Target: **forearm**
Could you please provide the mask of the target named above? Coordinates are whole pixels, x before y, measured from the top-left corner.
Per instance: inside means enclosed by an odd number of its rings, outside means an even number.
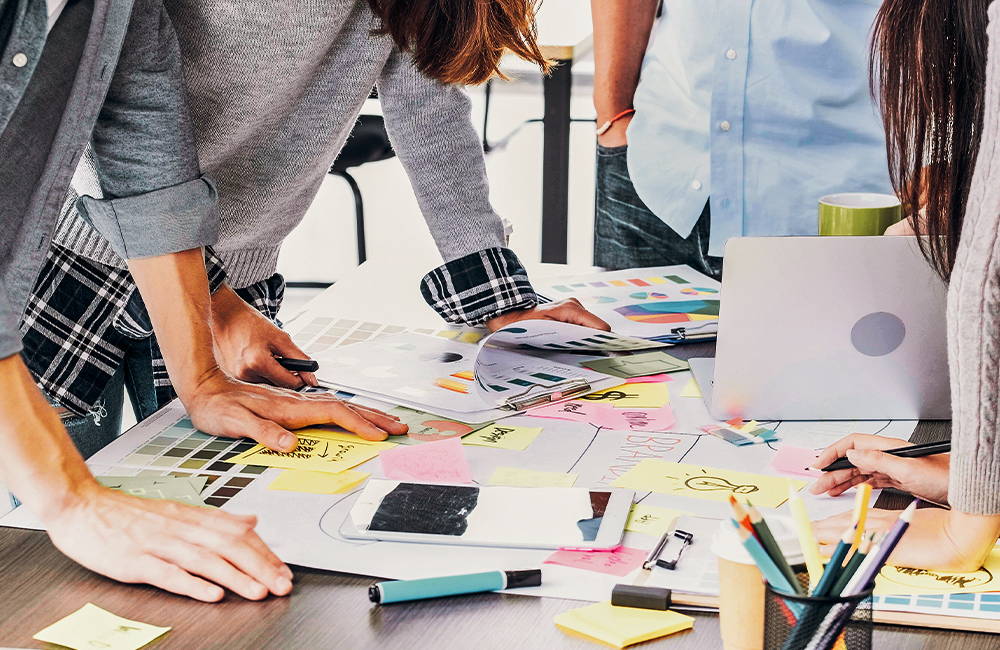
[[[42,395],[18,354],[0,360],[0,472],[0,476],[11,491],[44,522],[49,520],[67,508],[76,497],[97,485],[54,411]]]
[[[202,249],[191,249],[173,254],[128,261],[129,269],[140,291],[148,312],[172,382],[180,398],[186,402],[205,379],[219,371],[213,350],[211,305]]]
[[[593,35],[595,66],[594,81],[594,102],[597,113],[597,124],[601,125],[622,111],[632,107],[633,98],[639,79],[641,67],[655,16],[657,0],[591,0],[591,4],[594,28]]]

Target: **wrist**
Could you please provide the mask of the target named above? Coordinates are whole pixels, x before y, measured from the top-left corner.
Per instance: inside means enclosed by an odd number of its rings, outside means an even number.
[[[628,143],[626,134],[628,126],[635,114],[631,114],[621,118],[612,124],[604,133],[597,136],[597,141],[601,146],[610,148],[624,146]],[[599,118],[598,123],[603,124]]]

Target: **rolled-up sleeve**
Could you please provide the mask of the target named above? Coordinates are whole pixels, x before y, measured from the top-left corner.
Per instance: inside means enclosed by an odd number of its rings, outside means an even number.
[[[0,360],[22,351],[22,342],[18,327],[20,312],[12,307],[3,284],[0,282]]]
[[[179,44],[171,22],[161,0],[136,0],[119,60],[92,137],[95,166],[104,198],[81,197],[77,204],[81,215],[109,240],[117,254],[124,258],[151,257],[216,243],[219,229],[216,187],[201,175],[194,134],[188,107]]]

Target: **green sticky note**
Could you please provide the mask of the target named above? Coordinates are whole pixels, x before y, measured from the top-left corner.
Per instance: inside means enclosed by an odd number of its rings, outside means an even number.
[[[37,633],[33,638],[43,642],[56,644],[78,650],[91,650],[98,648],[105,650],[137,650],[169,631],[171,627],[158,627],[133,621],[118,616],[89,603],[79,610]]]
[[[512,426],[500,424],[492,424],[463,438],[463,444],[468,445],[490,447],[514,450],[525,450],[542,431],[541,427],[535,428]]]
[[[653,351],[626,356],[614,357],[583,362],[580,364],[595,371],[625,379],[688,370],[690,366],[687,362],[660,351]]]

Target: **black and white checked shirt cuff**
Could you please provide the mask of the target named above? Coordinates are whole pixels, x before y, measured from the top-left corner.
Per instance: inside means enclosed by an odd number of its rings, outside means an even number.
[[[451,261],[428,273],[421,281],[421,291],[425,301],[448,322],[479,325],[490,319],[507,312],[534,307],[540,302],[528,279],[526,271],[516,256],[510,249],[497,247],[479,251]]]

